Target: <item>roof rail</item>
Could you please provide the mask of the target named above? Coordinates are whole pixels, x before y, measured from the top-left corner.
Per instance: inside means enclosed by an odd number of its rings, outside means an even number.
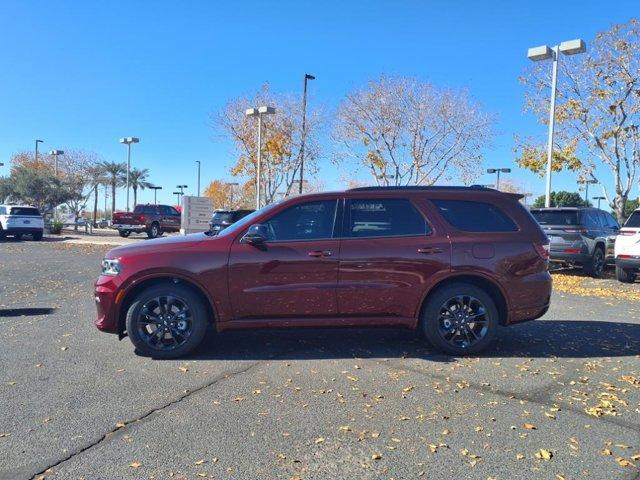
[[[387,190],[416,191],[426,191],[461,190],[488,190],[492,191],[494,190],[481,185],[461,186],[427,186],[413,185],[411,186],[376,186],[358,187],[347,190],[350,191],[383,191]]]

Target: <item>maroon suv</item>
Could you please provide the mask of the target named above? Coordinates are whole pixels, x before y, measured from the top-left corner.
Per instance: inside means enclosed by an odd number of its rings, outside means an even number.
[[[218,332],[232,329],[270,327],[391,326],[418,329],[435,348],[454,355],[475,354],[489,346],[499,327],[538,318],[548,310],[552,283],[548,270],[548,240],[530,214],[518,203],[519,196],[479,187],[412,187],[388,188],[367,187],[335,193],[314,194],[290,198],[257,211],[212,237],[204,233],[156,240],[115,248],[106,255],[96,284],[97,326],[100,330],[130,337],[138,352],[158,358],[174,358],[190,352],[202,341],[210,323]]]

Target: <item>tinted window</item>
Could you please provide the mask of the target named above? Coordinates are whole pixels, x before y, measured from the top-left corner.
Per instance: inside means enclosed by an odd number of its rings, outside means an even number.
[[[38,209],[31,207],[12,207],[10,210],[10,215],[35,216],[40,216]]]
[[[619,224],[618,223],[611,214],[605,212],[605,218],[607,223],[606,223],[609,228],[619,228]]]
[[[539,224],[544,225],[578,225],[578,216],[576,210],[556,210],[552,211],[548,210],[533,210],[531,213]]]
[[[588,227],[595,228],[599,228],[600,226],[597,215],[597,212],[589,210],[582,211],[582,224]]]
[[[426,235],[430,230],[424,218],[407,199],[352,199],[346,214],[346,226],[344,235],[348,237],[374,237],[420,235]]]
[[[156,212],[156,207],[152,205],[137,205],[134,210],[134,213],[145,214],[155,214]]]
[[[213,214],[212,221],[215,224],[229,223],[227,224],[233,223],[234,219],[233,218],[233,214],[230,212],[216,212]]]
[[[517,231],[518,229],[514,222],[496,206],[488,203],[481,202],[450,200],[432,200],[444,218],[453,226],[458,230],[470,232],[504,232]]]
[[[270,241],[310,240],[313,239],[328,239],[332,237],[335,218],[336,200],[309,202],[296,205],[286,209],[263,223],[267,228]]]
[[[624,225],[625,227],[640,228],[640,211],[634,211],[631,215],[626,221]]]

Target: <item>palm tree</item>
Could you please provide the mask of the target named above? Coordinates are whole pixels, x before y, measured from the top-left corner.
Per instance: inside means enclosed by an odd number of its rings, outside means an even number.
[[[143,190],[152,186],[152,184],[147,181],[149,174],[149,170],[145,168],[140,170],[136,168],[132,168],[129,173],[129,183],[133,191],[133,201],[134,209],[137,202],[137,189]]]
[[[105,170],[102,164],[97,164],[92,166],[88,170],[88,174],[92,187],[94,195],[93,222],[95,226],[97,220],[98,198],[98,187],[107,183],[108,180],[105,173]]]
[[[112,200],[112,213],[115,212],[115,200],[116,188],[122,184],[122,177],[126,172],[126,166],[124,163],[110,162],[105,161],[100,164],[106,178],[106,182],[105,183],[111,186]]]

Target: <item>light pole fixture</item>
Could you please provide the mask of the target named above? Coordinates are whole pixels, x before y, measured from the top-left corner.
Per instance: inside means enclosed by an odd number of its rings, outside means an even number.
[[[197,196],[200,197],[200,177],[201,165],[201,161],[197,160],[196,159],[197,167]]]
[[[304,177],[304,157],[305,153],[306,131],[306,115],[307,93],[307,84],[308,80],[315,80],[316,77],[310,74],[305,73],[304,78],[303,100],[302,107],[302,135],[301,140],[300,163],[300,174],[299,193],[302,194],[303,183]]]
[[[597,197],[592,197],[593,200],[597,200],[598,201],[597,208],[600,209],[600,204],[601,200],[606,200],[606,197],[602,196],[595,196]]]
[[[258,133],[257,137],[258,141],[257,150],[256,177],[256,210],[260,209],[261,205],[261,184],[262,142],[262,115],[275,114],[276,111],[274,107],[264,106],[248,109],[244,112],[248,116],[258,116]]]
[[[180,205],[180,197],[182,194],[182,192],[178,191],[174,191],[173,194],[176,195],[177,201],[177,205]]]
[[[545,207],[550,207],[553,144],[555,117],[555,106],[557,83],[557,74],[559,57],[558,53],[561,52],[565,55],[572,55],[586,52],[586,45],[582,38],[563,42],[551,48],[546,45],[535,47],[528,50],[528,58],[533,61],[539,61],[552,59],[551,99],[550,104],[547,155],[547,167],[545,197]]]
[[[154,190],[154,204],[158,205],[157,204],[157,190],[159,190],[163,188],[160,186],[153,186],[153,185],[148,188]]]
[[[36,139],[35,142],[35,158],[36,164],[38,161],[38,146],[40,143],[44,143],[44,141],[39,139]]]
[[[64,150],[51,150],[48,154],[54,157],[54,176],[57,177],[58,175],[58,156],[64,154]]]
[[[184,189],[188,188],[188,185],[178,185],[175,187],[180,189],[180,194],[183,195],[184,195]]]
[[[126,144],[128,148],[127,159],[126,182],[126,211],[129,212],[129,201],[130,179],[130,164],[131,144],[139,143],[139,138],[135,137],[123,137],[118,141],[123,144]]]
[[[598,181],[591,179],[593,180],[580,180],[576,183],[580,184],[584,184],[585,186],[585,195],[584,202],[586,208],[588,205],[588,194],[589,184],[596,184],[599,182]]]
[[[497,173],[497,177],[495,186],[496,190],[499,190],[500,186],[500,173],[510,173],[512,169],[508,168],[489,168],[485,171],[489,174]]]

